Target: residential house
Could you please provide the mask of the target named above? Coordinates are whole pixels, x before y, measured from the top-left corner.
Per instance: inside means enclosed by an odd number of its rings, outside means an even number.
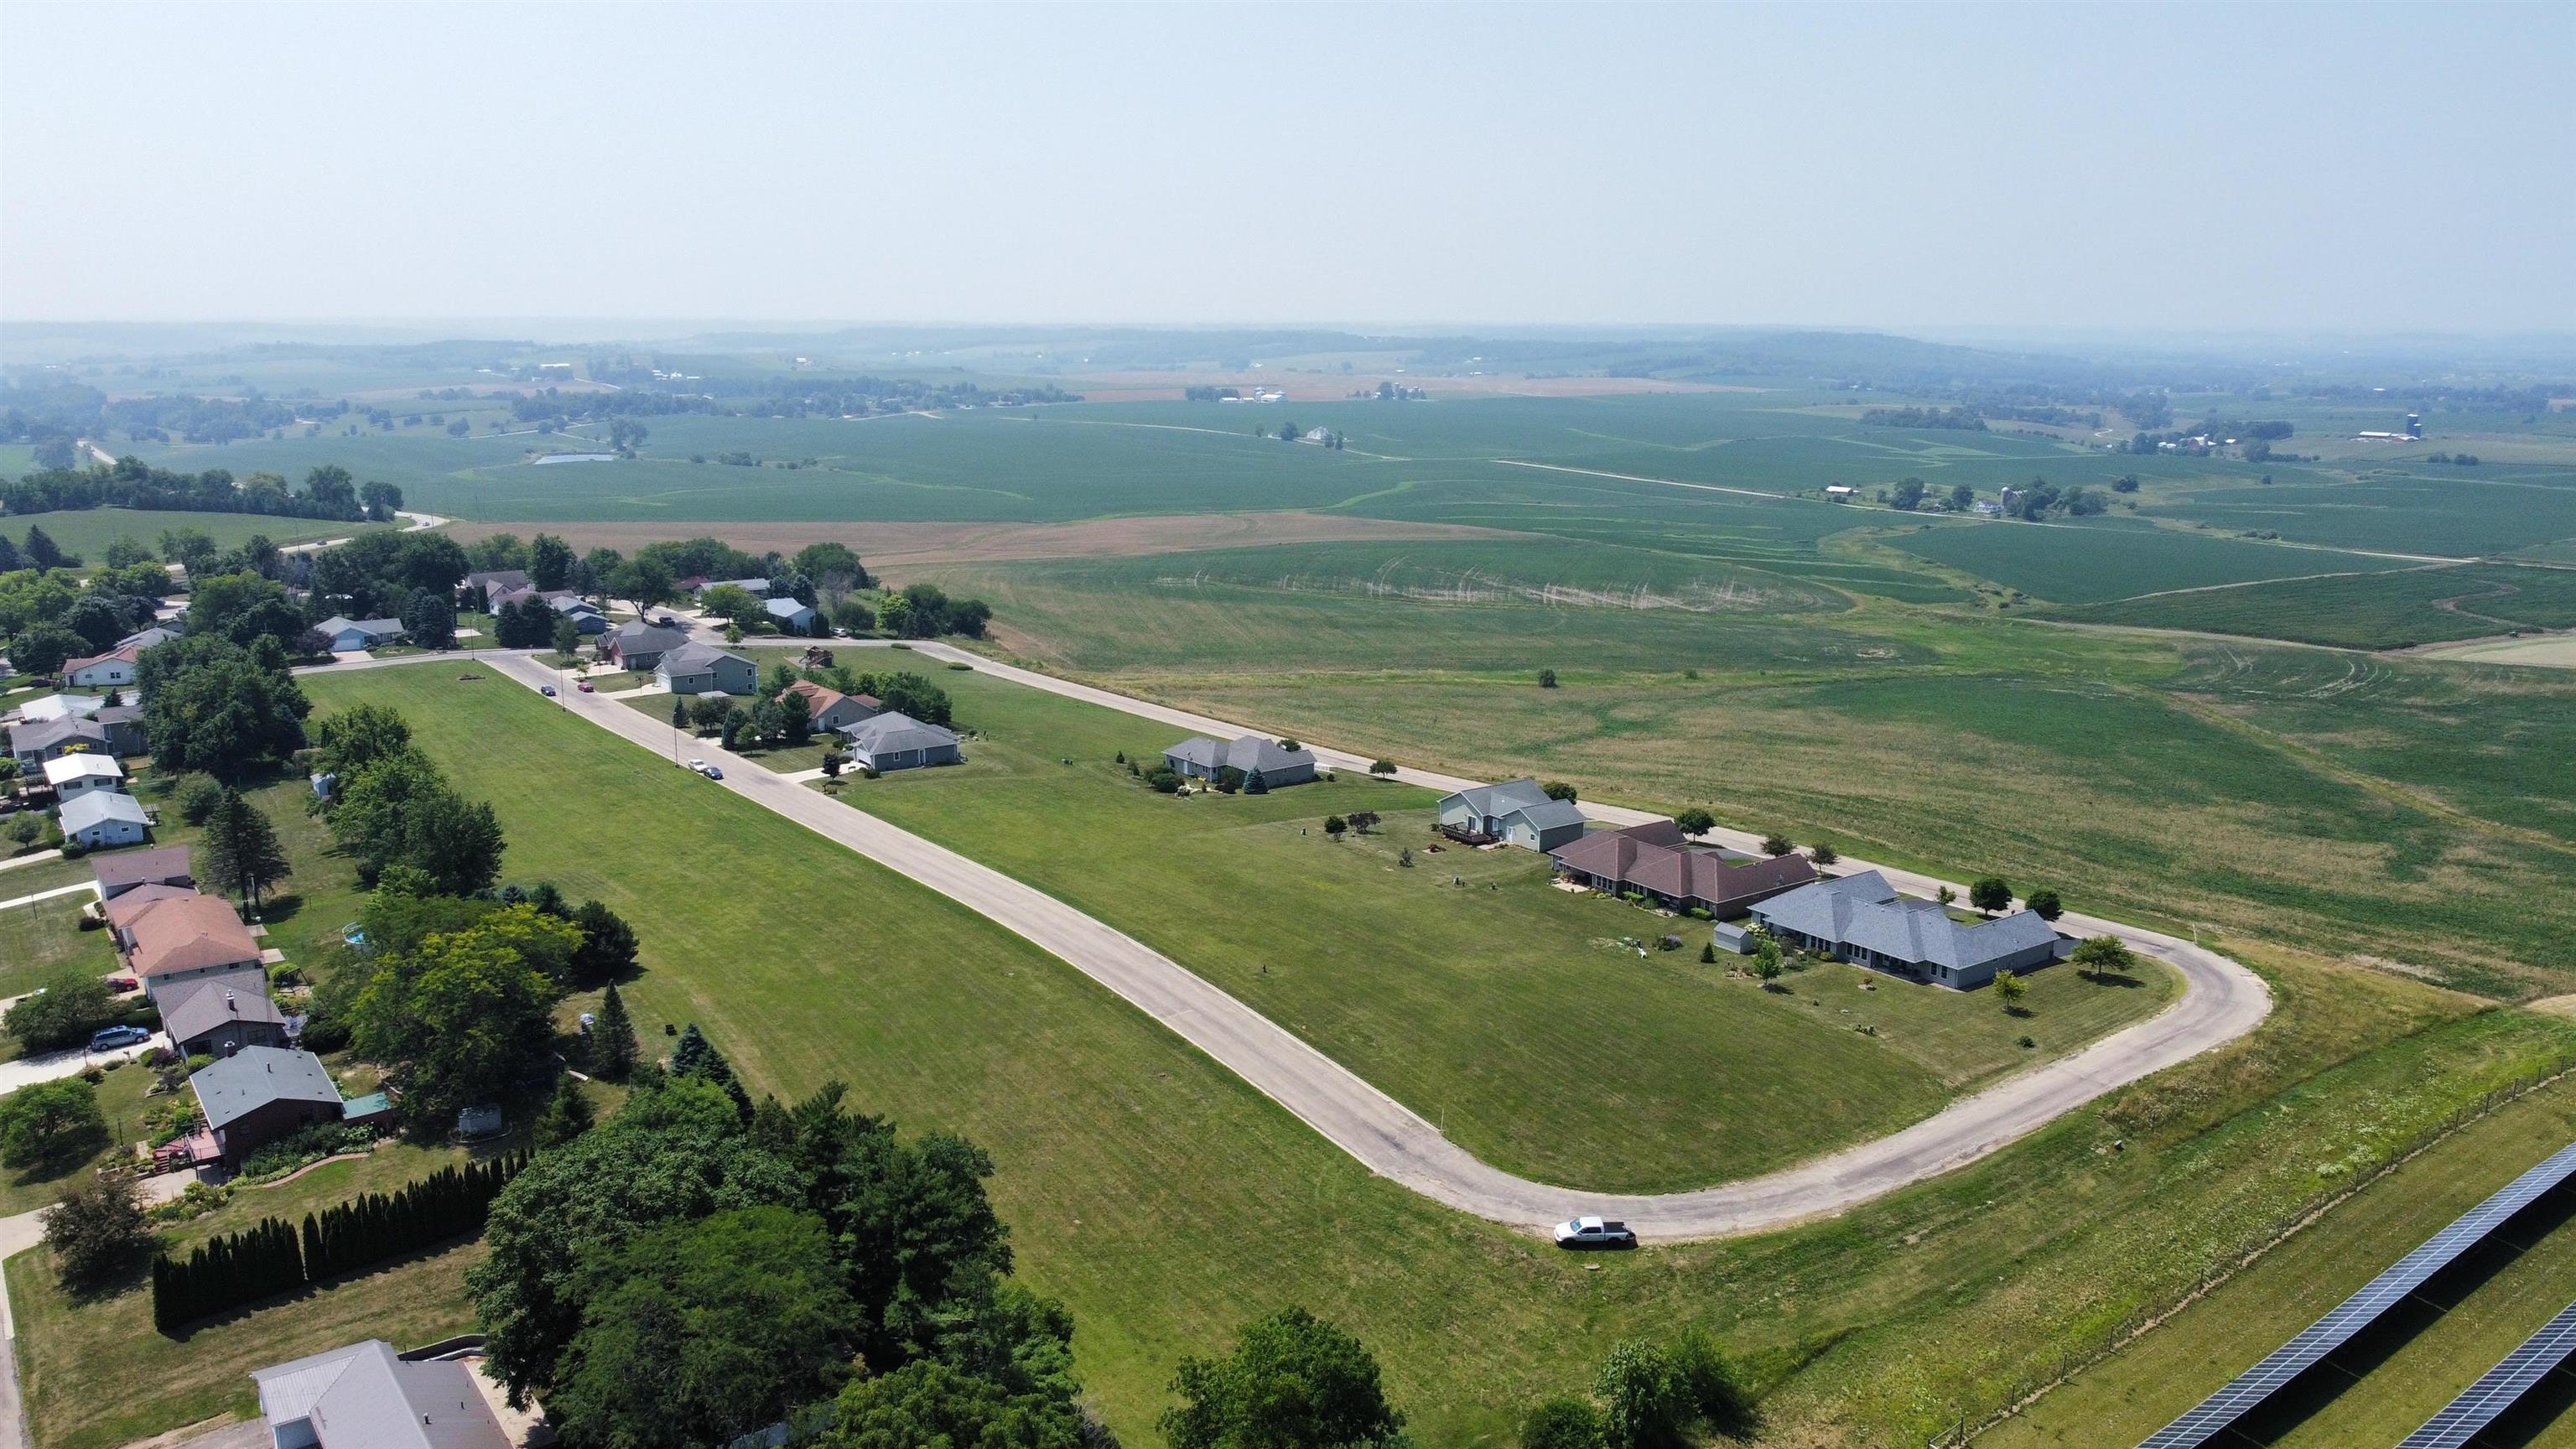
[[[1641,893],[1666,910],[1703,910],[1719,920],[1741,916],[1755,904],[1817,880],[1817,873],[1808,858],[1794,853],[1761,860],[1731,858],[1718,850],[1692,848],[1677,824],[1666,819],[1620,830],[1595,831],[1549,852],[1562,878],[1608,893]]]
[[[125,957],[129,971],[157,1005],[180,983],[227,972],[263,968],[263,949],[228,901],[192,890],[162,885],[143,885],[128,891],[104,905],[110,928]]]
[[[619,624],[605,634],[600,647],[604,655],[626,670],[650,671],[656,668],[664,654],[686,642],[688,637],[682,630],[659,627],[639,620]]]
[[[67,685],[79,688],[108,688],[130,686],[136,682],[140,647],[124,645],[101,654],[67,660],[63,667],[62,678]]]
[[[401,640],[407,631],[398,619],[353,620],[336,614],[314,626],[328,641],[328,647],[334,652],[365,651]]]
[[[146,754],[146,743],[141,723],[143,712],[141,704],[127,703],[100,708],[89,721],[105,731],[108,752],[121,756]]]
[[[111,754],[93,751],[62,755],[45,762],[43,766],[44,779],[55,791],[58,800],[66,802],[93,791],[123,791],[126,774],[120,762]]]
[[[57,721],[67,718],[93,718],[105,705],[102,697],[90,695],[54,693],[29,699],[18,706],[16,711],[19,721],[28,723]]]
[[[817,617],[815,609],[790,597],[766,599],[765,608],[771,621],[784,632],[796,635],[811,635]]]
[[[253,1371],[269,1449],[515,1449],[527,1436],[505,1428],[494,1405],[494,1394],[471,1361],[455,1358],[409,1359],[382,1340],[370,1340]]]
[[[700,597],[709,590],[729,584],[745,590],[756,598],[767,598],[771,588],[771,580],[764,578],[741,578],[737,579],[701,581],[692,592]]]
[[[838,732],[882,712],[883,705],[874,696],[846,694],[809,680],[799,680],[781,692],[780,699],[793,694],[805,701],[809,723],[818,732]]]
[[[118,648],[132,647],[140,651],[183,637],[181,631],[155,624],[128,635],[118,641]]]
[[[1874,870],[1802,887],[1752,906],[1752,917],[1784,945],[1915,979],[1964,990],[1989,983],[2000,970],[2024,971],[2057,959],[2061,941],[2048,921],[2027,911],[1975,922],[1961,922],[1937,902],[1902,896]]]
[[[944,728],[920,722],[898,712],[887,711],[870,717],[840,731],[850,742],[851,753],[860,765],[879,772],[963,762],[959,736]]]
[[[10,731],[10,749],[23,771],[35,771],[48,761],[66,754],[85,752],[110,753],[110,729],[89,718],[66,717],[14,725]]]
[[[247,1047],[282,1047],[286,1045],[286,1018],[269,997],[265,973],[253,968],[195,978],[176,984],[157,1002],[165,1031],[184,1056],[207,1055],[219,1058],[230,1056]]]
[[[666,651],[655,664],[656,683],[674,693],[688,695],[711,693],[742,696],[756,692],[757,668],[750,659],[707,644],[691,641]]]
[[[91,863],[101,900],[112,901],[139,887],[150,886],[189,890],[194,888],[190,848],[185,846],[171,846],[139,851],[131,851],[93,857]]]
[[[224,1164],[238,1169],[243,1159],[264,1144],[314,1125],[339,1122],[343,1116],[343,1098],[318,1056],[299,1050],[254,1045],[245,1047],[190,1076],[189,1082]]]
[[[499,570],[471,573],[466,576],[463,587],[465,591],[475,595],[477,604],[488,612],[494,609],[494,595],[527,588],[530,584],[529,576],[522,570]]]
[[[547,596],[547,601],[557,614],[573,621],[579,633],[585,636],[593,636],[607,632],[609,626],[604,614],[586,599],[576,594],[566,593],[561,596]]]
[[[1281,741],[1249,734],[1229,742],[1194,736],[1162,752],[1166,767],[1187,778],[1214,781],[1225,768],[1241,771],[1247,780],[1257,772],[1267,787],[1274,788],[1311,782],[1317,777],[1317,761],[1312,752],[1303,748],[1289,749]]]
[[[1525,777],[1493,785],[1475,787],[1444,797],[1439,804],[1439,824],[1446,830],[1503,841],[1544,853],[1582,837],[1586,819],[1574,802],[1551,799],[1536,780]]]
[[[113,790],[93,790],[68,799],[58,811],[58,822],[65,839],[92,850],[143,843],[150,822],[143,808],[132,796]]]

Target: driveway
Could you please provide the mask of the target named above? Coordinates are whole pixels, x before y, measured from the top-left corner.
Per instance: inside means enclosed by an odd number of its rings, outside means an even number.
[[[2108,932],[2176,966],[2186,989],[2168,1010],[2062,1058],[1991,1086],[1898,1133],[1765,1176],[1694,1191],[1650,1196],[1603,1194],[1533,1182],[1493,1168],[1447,1140],[1435,1126],[1273,1022],[1160,953],[1036,889],[699,739],[687,751],[725,768],[725,779],[708,787],[733,791],[984,915],[1090,976],[1269,1096],[1368,1168],[1457,1210],[1528,1231],[1586,1212],[1624,1219],[1646,1239],[1670,1241],[1750,1233],[1838,1212],[1985,1157],[2088,1101],[2248,1033],[2269,1014],[2269,992],[2252,972],[2186,940],[2070,915],[2060,924],[2083,933]],[[1229,737],[1258,731],[995,663],[950,646],[917,644],[914,651],[1195,731]],[[672,747],[670,726],[598,695],[565,695],[565,708],[666,759]],[[442,657],[513,678],[534,690],[554,675],[525,655],[494,652]],[[1586,806],[1592,817],[1622,825],[1660,817],[1642,811]],[[1409,770],[1400,779],[1453,790],[1475,782]],[[1933,883],[1914,873],[1888,871],[1891,882],[1928,892]],[[1317,750],[1339,766],[1366,768],[1358,755]],[[328,669],[390,667],[419,661],[410,656]]]

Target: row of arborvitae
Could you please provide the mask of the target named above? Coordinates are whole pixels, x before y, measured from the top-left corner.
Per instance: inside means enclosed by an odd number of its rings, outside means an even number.
[[[382,1261],[450,1238],[481,1231],[492,1199],[528,1160],[523,1153],[459,1167],[452,1166],[390,1194],[371,1194],[305,1217],[301,1237],[285,1220],[270,1217],[243,1231],[217,1237],[194,1249],[184,1262],[165,1256],[154,1259],[152,1272],[154,1326],[162,1331]]]

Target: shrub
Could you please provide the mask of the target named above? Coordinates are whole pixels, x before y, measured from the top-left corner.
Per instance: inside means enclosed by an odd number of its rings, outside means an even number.
[[[1544,668],[1538,672],[1538,686],[1543,689],[1554,689],[1558,687],[1558,681],[1555,671],[1551,668]]]
[[[1146,782],[1155,792],[1168,795],[1177,793],[1180,787],[1180,777],[1168,768],[1158,768],[1145,776]]]
[[[1323,828],[1329,838],[1337,841],[1349,828],[1349,823],[1340,815],[1330,815],[1324,823]]]
[[[1605,1449],[1604,1423],[1599,1411],[1589,1400],[1569,1395],[1547,1400],[1534,1409],[1523,1425],[1520,1438],[1521,1449]]]
[[[1835,848],[1827,843],[1820,842],[1810,847],[1809,855],[1812,862],[1819,866],[1829,866],[1837,863],[1839,856]]]
[[[191,825],[203,825],[222,799],[224,787],[211,774],[192,772],[182,777],[174,787],[173,797],[183,821]]]
[[[1773,857],[1785,856],[1794,849],[1794,845],[1785,836],[1775,833],[1766,836],[1761,843],[1760,848],[1765,855]]]
[[[1397,767],[1392,761],[1380,759],[1373,762],[1369,767],[1369,773],[1373,776],[1393,776],[1397,771]]]
[[[1543,793],[1550,799],[1572,803],[1576,801],[1578,793],[1576,787],[1564,781],[1549,781],[1542,785]]]

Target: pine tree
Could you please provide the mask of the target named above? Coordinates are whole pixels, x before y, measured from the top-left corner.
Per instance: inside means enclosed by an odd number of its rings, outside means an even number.
[[[569,1142],[591,1128],[594,1120],[593,1108],[574,1077],[566,1073],[534,1124],[533,1133],[536,1144],[541,1147],[557,1147]]]
[[[745,1121],[749,1122],[753,1109],[747,1093],[736,1077],[729,1063],[694,1022],[683,1029],[667,1068],[673,1078],[696,1078],[719,1084],[732,1097]]]
[[[238,893],[246,905],[255,909],[261,889],[291,875],[292,867],[265,816],[236,791],[226,789],[207,819],[197,859],[204,876],[221,889]]]
[[[638,1047],[632,1026],[616,985],[612,982],[607,988],[592,1028],[589,1055],[592,1073],[610,1080],[623,1080],[633,1068],[638,1056]]]

